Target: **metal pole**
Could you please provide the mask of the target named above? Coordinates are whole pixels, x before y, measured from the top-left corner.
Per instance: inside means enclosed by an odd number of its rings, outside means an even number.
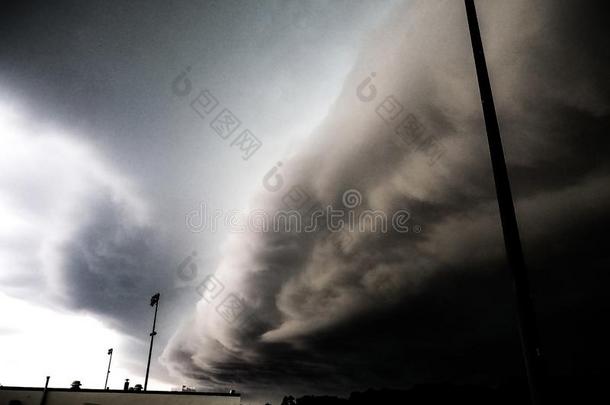
[[[530,391],[532,404],[539,405],[543,403],[542,387],[544,383],[545,369],[536,322],[527,272],[521,244],[510,185],[490,83],[480,33],[474,0],[465,0],[466,10],[478,81],[487,135],[504,239],[505,248],[510,269],[513,277],[521,342]]]
[[[50,376],[46,376],[46,380],[44,388],[41,399],[40,405],[45,405],[47,401],[48,389],[48,385],[50,378]]]
[[[148,380],[149,374],[150,366],[152,351],[153,347],[154,337],[157,334],[155,330],[157,313],[158,308],[159,296],[161,296],[157,293],[150,302],[155,306],[155,310],[152,331],[150,334],[151,338],[151,341],[149,350],[147,366],[145,379],[144,390],[145,392],[147,389]]]
[[[113,349],[110,349],[108,354],[110,355],[108,366],[108,367],[105,384],[104,389],[105,391],[107,388],[108,381],[110,370],[111,364],[113,352]]]

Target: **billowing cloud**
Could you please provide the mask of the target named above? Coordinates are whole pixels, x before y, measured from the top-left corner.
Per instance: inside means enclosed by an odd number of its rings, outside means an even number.
[[[507,272],[472,55],[462,2],[440,0],[376,3],[329,2],[207,3],[180,6],[151,2],[135,7],[104,2],[83,7],[72,4],[59,7],[21,4],[6,11],[2,32],[1,84],[28,108],[3,100],[0,106],[0,274],[3,302],[28,301],[70,313],[69,326],[93,317],[96,331],[106,329],[135,337],[118,350],[133,378],[144,370],[150,319],[149,295],[162,291],[157,350],[165,348],[162,360],[179,378],[190,377],[196,385],[268,395],[345,392],[372,386],[405,386],[422,380],[487,381],[522,373],[509,276]],[[607,315],[607,256],[603,247],[608,221],[608,39],[603,1],[558,2],[496,1],[477,2],[491,77],[544,344],[553,374],[597,373],[610,357],[601,320]],[[202,199],[208,206],[242,205],[254,177],[259,191],[251,197],[251,208],[271,213],[288,208],[332,207],[345,214],[408,212],[407,232],[390,227],[386,231],[249,232],[231,235],[217,261],[217,234],[187,232],[183,215]],[[245,162],[186,103],[171,95],[171,80],[189,64],[193,85],[207,88],[265,142],[253,160]],[[195,249],[202,278],[219,261],[212,280],[181,280],[175,269]],[[15,318],[0,331],[12,343],[41,329]],[[364,32],[386,18],[363,42],[338,98],[331,100]],[[163,378],[161,368],[153,363],[154,377]],[[29,308],[32,319],[48,313]],[[277,152],[292,151],[277,164]],[[308,138],[305,134],[328,112]],[[182,323],[167,346],[168,334]],[[204,295],[195,308],[190,301]]]
[[[506,271],[502,239],[463,3],[446,1],[404,4],[369,38],[331,111],[299,153],[275,168],[284,181],[279,191],[262,188],[251,205],[271,211],[286,209],[297,193],[298,201],[359,213],[368,208],[391,215],[401,209],[408,209],[410,232],[357,232],[252,232],[234,236],[227,244],[224,258],[215,273],[215,282],[200,286],[209,293],[198,303],[195,316],[171,340],[162,357],[170,369],[207,385],[236,385],[252,390],[292,389],[313,392],[343,391],[369,386],[406,385],[415,381],[493,379],[521,373],[509,277]],[[609,98],[608,78],[597,65],[608,66],[606,36],[574,16],[571,9],[579,7],[579,16],[596,21],[593,2],[584,6],[497,1],[480,4],[480,17],[522,232],[546,337],[566,319],[556,311],[566,302],[584,301],[586,280],[601,271],[603,253],[588,248],[608,221],[608,165],[606,160]],[[568,372],[579,350],[558,352],[559,341],[545,340],[555,373]],[[573,275],[573,263],[580,255],[587,257],[586,275],[572,292],[557,284]],[[235,293],[249,317],[227,320],[221,305]],[[346,190],[357,190],[362,198],[356,207],[347,207],[343,198]]]
[[[31,305],[49,307],[62,314],[67,310],[81,313],[84,318],[95,317],[108,328],[104,333],[130,335],[136,339],[122,339],[124,360],[127,365],[135,353],[144,358],[146,331],[150,320],[141,315],[148,312],[147,298],[161,286],[172,284],[160,245],[162,227],[155,225],[150,208],[139,194],[135,185],[109,165],[92,145],[81,140],[56,124],[36,121],[34,113],[13,102],[1,102],[0,108],[0,221],[3,225],[0,231],[0,282],[3,292],[14,299],[25,300]],[[30,352],[27,347],[13,348],[21,353]],[[24,363],[33,367],[28,356],[23,354]],[[55,374],[68,372],[64,368]]]
[[[98,220],[97,208],[104,205],[120,218],[126,231],[144,227],[148,220],[145,205],[131,189],[129,184],[109,167],[89,147],[50,125],[38,124],[16,107],[10,107],[3,104],[0,108],[0,122],[2,134],[1,178],[2,189],[3,249],[2,257],[7,270],[3,274],[4,282],[10,284],[17,280],[13,288],[22,288],[28,285],[23,280],[46,285],[48,293],[57,297],[65,296],[65,277],[70,277],[64,271],[66,264],[62,251],[86,226]],[[23,245],[23,249],[14,249],[18,243]],[[23,257],[23,251],[31,252]]]

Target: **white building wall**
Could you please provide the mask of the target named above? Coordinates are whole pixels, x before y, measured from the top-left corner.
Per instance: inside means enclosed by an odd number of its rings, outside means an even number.
[[[47,394],[46,405],[240,405],[240,396],[232,396],[200,395],[176,393],[159,394],[153,393],[131,392],[75,391],[56,391],[50,390]],[[42,390],[4,390],[0,388],[0,405],[8,405],[11,400],[21,401],[21,405],[39,405],[42,397]]]

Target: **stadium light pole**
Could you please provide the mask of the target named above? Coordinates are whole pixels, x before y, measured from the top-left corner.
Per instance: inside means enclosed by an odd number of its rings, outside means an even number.
[[[514,283],[519,329],[532,404],[539,405],[543,404],[543,392],[544,380],[546,372],[542,353],[526,266],[523,254],[511,190],[489,78],[479,27],[474,0],[465,0],[466,11],[484,117],[499,208],[506,253]]]
[[[105,390],[107,389],[108,381],[110,370],[112,358],[113,352],[113,348],[110,348],[107,354],[110,356],[109,359],[108,367],[107,372],[104,389]]]
[[[151,340],[148,357],[147,367],[146,371],[144,387],[144,391],[148,390],[147,389],[148,379],[149,375],[151,358],[153,345],[154,341],[154,336],[157,334],[155,330],[157,313],[160,295],[160,293],[157,293],[151,297],[150,305],[155,307],[154,319],[153,322],[152,331],[150,334]]]

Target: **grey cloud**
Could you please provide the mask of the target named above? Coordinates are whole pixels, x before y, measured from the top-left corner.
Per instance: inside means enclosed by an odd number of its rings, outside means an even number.
[[[207,384],[233,383],[256,391],[272,383],[299,391],[340,390],[369,386],[404,385],[423,380],[492,380],[521,373],[510,285],[505,264],[490,167],[463,8],[460,2],[422,2],[397,8],[387,22],[372,35],[328,116],[312,136],[310,144],[281,169],[289,184],[302,186],[317,203],[341,206],[342,192],[353,187],[363,192],[363,207],[388,211],[408,207],[414,223],[423,224],[423,233],[356,234],[350,247],[332,245],[323,233],[312,235],[286,233],[245,235],[235,238],[216,274],[243,297],[248,307],[256,309],[258,322],[245,329],[214,321],[213,306],[200,301],[195,320],[175,335],[164,353],[164,362],[173,370]],[[586,26],[583,20],[571,18],[571,10],[580,6],[547,2],[535,7],[526,2],[479,4],[485,40],[525,244],[554,373],[579,372],[581,349],[557,352],[563,339],[575,342],[585,338],[570,333],[558,338],[553,335],[564,322],[579,322],[575,315],[558,312],[568,301],[581,311],[603,296],[580,301],[593,273],[599,276],[604,254],[590,248],[609,219],[603,208],[607,203],[608,168],[601,151],[607,151],[608,80],[597,66],[608,66],[604,55],[580,50],[601,48],[608,35],[599,34],[601,25]],[[393,95],[446,147],[446,153],[431,167],[422,151],[410,153],[396,144],[394,131],[377,116],[374,108],[388,95]],[[374,70],[377,98],[369,104],[356,98],[356,87]],[[282,193],[263,193],[254,200],[267,208],[280,209]],[[574,292],[556,283],[571,276],[580,279]],[[583,254],[578,276],[569,264]],[[568,64],[579,57],[577,68],[559,69],[554,66]],[[587,3],[584,19],[594,10],[594,3]],[[507,55],[515,55],[513,63],[506,62]]]
[[[259,191],[251,205],[273,211],[284,207],[282,197],[294,184],[304,188],[313,202],[341,208],[343,191],[356,188],[363,194],[361,209],[410,210],[409,225],[422,225],[422,233],[359,233],[338,241],[326,232],[311,234],[276,233],[233,235],[215,274],[226,286],[221,299],[233,291],[255,314],[246,324],[230,324],[216,311],[220,301],[189,304],[199,296],[193,285],[175,282],[176,265],[197,246],[202,258],[217,247],[206,237],[203,241],[175,232],[190,202],[221,188],[235,190],[244,170],[253,179],[258,170],[228,165],[211,139],[201,138],[199,121],[191,125],[171,106],[170,81],[186,63],[193,63],[196,83],[224,89],[218,95],[245,120],[280,134],[265,139],[267,146],[293,135],[286,129],[317,106],[302,94],[321,91],[335,72],[335,59],[325,54],[340,53],[383,14],[378,3],[279,2],[260,9],[256,3],[211,2],[179,7],[169,3],[94,3],[85,9],[67,1],[59,7],[33,3],[10,6],[0,30],[0,79],[42,111],[33,121],[59,117],[79,128],[97,127],[83,135],[111,153],[114,165],[133,174],[160,215],[148,224],[136,221],[111,186],[88,178],[87,198],[75,198],[80,214],[73,217],[74,236],[58,245],[64,265],[60,271],[40,274],[38,257],[19,257],[23,272],[2,276],[3,287],[18,296],[54,290],[68,308],[95,313],[140,341],[148,337],[147,296],[161,287],[165,312],[159,321],[164,332],[184,323],[167,344],[162,359],[169,369],[209,387],[237,388],[254,394],[341,393],[370,386],[404,386],[422,380],[490,380],[521,373],[518,343],[488,155],[463,6],[457,1],[418,1],[399,4],[363,43],[361,52],[327,116],[303,146],[279,170],[286,182],[280,192]],[[608,307],[605,297],[607,258],[604,247],[608,199],[608,39],[603,2],[558,3],[549,1],[477,2],[523,238],[551,368],[556,373],[595,373],[609,356],[601,324]],[[446,152],[430,167],[426,154],[405,146],[374,109],[390,94],[442,144]],[[51,187],[36,200],[30,178],[10,186],[24,210],[41,213],[61,190]],[[357,97],[357,87],[374,72],[375,100],[366,103]],[[1,241],[11,251],[35,250],[38,238]],[[131,355],[145,359],[145,346],[140,344]],[[212,259],[200,267],[201,273],[209,272]],[[233,20],[237,26],[228,29],[223,23]],[[161,334],[159,350],[169,336]]]

